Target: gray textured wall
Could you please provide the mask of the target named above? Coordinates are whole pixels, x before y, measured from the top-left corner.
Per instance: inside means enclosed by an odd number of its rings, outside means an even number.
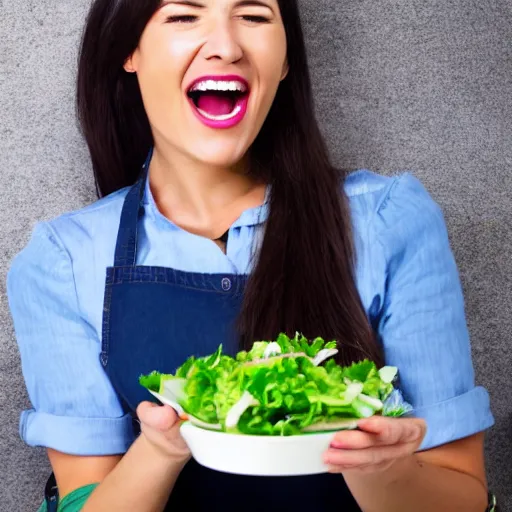
[[[512,0],[302,0],[319,116],[336,162],[348,167],[366,167],[385,173],[410,169],[424,182],[444,209],[464,284],[478,380],[489,388],[498,422],[488,438],[489,475],[493,487],[499,494],[505,511],[512,511],[512,400],[510,396],[512,356],[511,338],[512,326],[512,205]],[[82,205],[94,199],[91,174],[84,147],[77,132],[72,102],[76,49],[88,0],[0,0],[0,191],[0,469],[0,510],[31,511],[38,503],[48,468],[41,451],[25,448],[17,437],[18,412],[27,402],[5,297],[5,275],[10,259],[25,244],[34,222]]]

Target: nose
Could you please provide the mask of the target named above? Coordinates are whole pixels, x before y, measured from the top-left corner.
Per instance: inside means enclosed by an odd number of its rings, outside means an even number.
[[[237,39],[236,35],[228,21],[221,21],[217,20],[213,22],[206,41],[202,49],[203,56],[208,60],[213,60],[217,59],[229,64],[239,61],[243,55],[243,51]]]

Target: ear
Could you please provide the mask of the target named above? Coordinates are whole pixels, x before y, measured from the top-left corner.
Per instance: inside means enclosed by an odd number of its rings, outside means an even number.
[[[138,69],[138,60],[137,49],[135,52],[126,59],[123,66],[125,71],[129,73],[136,73]]]
[[[287,76],[289,72],[289,68],[288,59],[286,59],[283,65],[283,68],[281,77],[281,81],[285,79]]]

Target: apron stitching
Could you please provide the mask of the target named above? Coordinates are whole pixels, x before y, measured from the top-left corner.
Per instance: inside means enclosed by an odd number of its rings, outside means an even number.
[[[186,273],[171,268],[156,266],[142,266],[128,267],[125,266],[121,267],[109,267],[109,271],[113,274],[111,281],[111,285],[119,285],[126,282],[135,283],[160,284],[175,285],[183,288],[224,294],[238,294],[245,286],[247,279],[247,275],[235,274],[221,274],[223,273],[211,274]],[[224,284],[227,278],[231,286],[228,290]],[[218,280],[219,285],[215,284]]]
[[[201,287],[190,285],[186,285],[181,283],[171,282],[159,282],[148,280],[149,281],[143,280],[129,279],[116,282],[112,285],[122,285],[127,283],[138,284],[159,285],[163,285],[174,286],[185,289],[222,295],[235,295],[239,293],[239,289],[235,287],[231,288],[231,290],[227,291],[216,289],[215,288],[207,289]]]
[[[113,284],[107,284],[105,290],[104,310],[103,317],[102,342],[102,346],[101,359],[102,365],[106,367],[108,360],[109,347],[110,325],[111,300],[112,294],[112,288]]]

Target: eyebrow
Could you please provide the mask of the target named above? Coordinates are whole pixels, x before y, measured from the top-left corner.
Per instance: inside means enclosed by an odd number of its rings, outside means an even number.
[[[258,6],[265,7],[271,10],[273,10],[271,6],[266,2],[261,0],[239,0],[235,5],[236,7],[247,6]]]
[[[199,8],[203,8],[206,6],[205,5],[192,0],[164,0],[161,5],[161,7],[165,7],[167,5],[173,5],[171,4],[189,6]]]
[[[192,0],[163,0],[161,7],[172,4],[179,5],[189,6],[199,8],[205,8],[205,5],[196,1]],[[254,6],[258,6],[267,8],[273,11],[272,7],[266,2],[262,0],[240,0],[236,2],[235,7]]]

